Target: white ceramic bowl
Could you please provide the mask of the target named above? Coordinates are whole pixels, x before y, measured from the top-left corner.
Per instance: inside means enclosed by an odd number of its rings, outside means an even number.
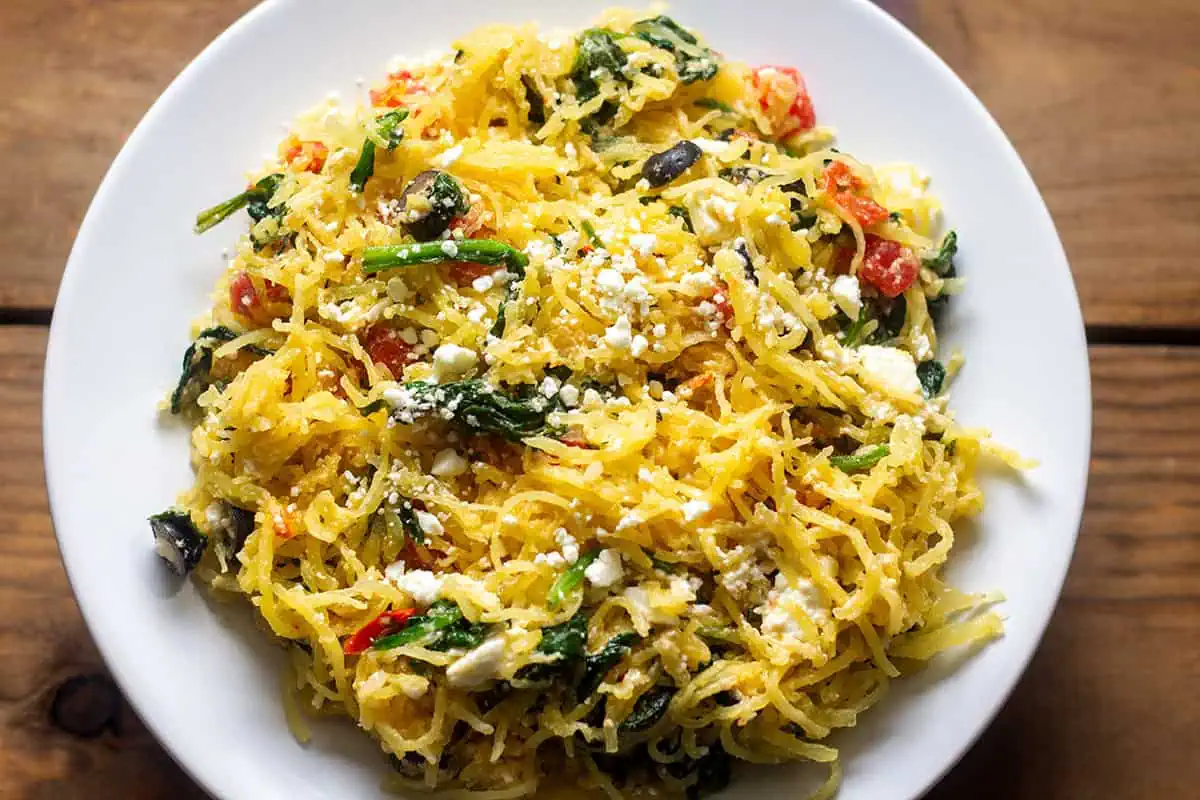
[[[373,798],[386,766],[374,743],[346,721],[319,726],[313,744],[301,748],[287,732],[279,700],[279,653],[250,623],[244,608],[214,609],[190,583],[177,592],[154,553],[145,517],[166,507],[190,480],[184,427],[160,421],[155,405],[174,381],[192,317],[201,312],[240,226],[230,224],[199,238],[190,231],[196,211],[227,195],[281,138],[280,124],[335,90],[352,99],[357,75],[379,80],[390,56],[447,49],[455,37],[484,22],[539,20],[544,28],[580,28],[607,4],[600,2],[547,3],[528,0],[401,2],[397,0],[278,0],[259,6],[215,41],[170,86],[132,135],[100,187],[74,245],[55,311],[45,376],[45,457],[51,504],[63,558],[87,623],[117,679],[143,719],[193,777],[219,798]],[[1003,702],[1031,656],[1054,607],[1072,552],[1084,497],[1090,436],[1090,396],[1086,349],[1078,304],[1060,242],[1033,181],[995,122],[953,73],[912,35],[865,0],[742,0],[738,2],[678,2],[670,11],[731,57],[756,63],[795,63],[806,77],[822,122],[838,127],[842,146],[868,162],[911,161],[929,173],[962,243],[960,267],[970,287],[954,304],[944,341],[967,354],[967,367],[954,387],[952,404],[965,424],[990,426],[997,439],[1042,462],[1023,480],[991,479],[983,519],[956,545],[950,574],[960,586],[1006,592],[1007,635],[981,652],[900,682],[856,730],[833,740],[844,748],[843,800],[909,798],[926,790],[966,750]],[[727,795],[746,798],[767,790],[797,796],[814,769],[783,767],[741,772]]]

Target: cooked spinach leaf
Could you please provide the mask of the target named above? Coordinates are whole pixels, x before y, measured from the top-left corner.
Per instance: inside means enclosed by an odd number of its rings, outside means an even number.
[[[409,618],[400,631],[375,640],[371,646],[376,650],[384,650],[423,641],[428,637],[438,635],[428,646],[432,649],[444,650],[454,647],[473,647],[482,642],[486,634],[486,626],[471,623],[464,617],[460,608],[452,601],[443,599],[435,601],[422,615]]]
[[[203,330],[186,350],[183,357],[180,378],[171,396],[170,407],[171,414],[180,414],[188,402],[195,399],[210,383],[210,376],[213,360],[213,353],[221,343],[229,342],[236,338],[239,334],[224,326],[217,326]],[[244,349],[260,356],[271,355],[272,351],[258,346],[249,346]]]
[[[955,273],[953,259],[957,252],[957,233],[952,230],[947,233],[936,253],[924,259],[923,265],[928,268],[940,277],[952,277]]]
[[[946,376],[946,370],[943,364],[936,360],[928,360],[919,363],[916,368],[917,377],[926,396],[932,398],[941,393]]]
[[[565,599],[582,585],[585,571],[596,559],[600,553],[600,549],[590,549],[584,553],[559,576],[549,591],[547,601],[550,608],[557,608]]]
[[[539,126],[544,125],[546,118],[546,109],[544,100],[531,76],[523,74],[521,80],[524,88],[525,98],[530,107],[528,118],[530,122]]]
[[[384,141],[386,150],[393,150],[403,141],[404,131],[400,124],[409,116],[408,109],[395,109],[378,116],[375,121],[376,131]],[[374,174],[376,154],[376,144],[373,138],[367,137],[364,142],[359,158],[349,178],[349,184],[352,190],[362,193],[367,182]]]
[[[631,651],[633,645],[640,641],[641,637],[632,632],[625,632],[616,635],[610,639],[598,653],[586,656],[584,672],[576,688],[576,698],[581,702],[593,693],[603,681],[606,673]]]
[[[631,28],[632,34],[656,47],[667,51],[675,55],[677,71],[682,84],[690,84],[698,81],[712,79],[718,72],[718,60],[711,50],[698,44],[697,38],[665,14],[652,18],[638,21]]]
[[[869,469],[890,453],[890,447],[886,445],[877,445],[855,454],[831,456],[829,460],[832,466],[848,473]]]
[[[639,697],[628,717],[620,723],[619,728],[620,733],[635,733],[644,731],[654,726],[665,714],[676,691],[675,687],[667,686],[658,686],[650,689]]]
[[[604,29],[593,28],[584,31],[578,38],[576,55],[570,74],[578,102],[583,104],[599,95],[599,78],[605,75],[624,81],[623,69],[627,63],[627,57],[623,49],[617,44],[614,32]],[[606,102],[599,111],[592,115],[593,130],[611,120],[617,109],[611,102]]]
[[[435,415],[450,421],[471,432],[496,434],[513,441],[541,435],[557,436],[562,432],[547,423],[547,415],[557,409],[557,405],[536,394],[525,397],[507,393],[479,379],[468,379],[460,381],[441,384],[414,382],[403,384],[399,399],[401,404],[393,410],[393,417],[403,423],[410,424],[418,418]]]

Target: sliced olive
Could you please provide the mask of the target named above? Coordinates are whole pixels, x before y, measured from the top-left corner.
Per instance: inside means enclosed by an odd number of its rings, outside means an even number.
[[[148,518],[156,544],[156,551],[177,575],[183,576],[190,572],[199,562],[207,544],[207,538],[197,528],[186,511],[172,509]]]
[[[679,142],[667,150],[649,157],[643,165],[642,175],[650,185],[656,187],[666,185],[680,176],[702,156],[701,148],[687,139]]]
[[[469,207],[465,192],[457,180],[448,174],[438,170],[427,170],[417,175],[406,187],[400,197],[401,212],[408,232],[420,241],[429,241],[437,238],[448,228],[453,218],[466,212]]]

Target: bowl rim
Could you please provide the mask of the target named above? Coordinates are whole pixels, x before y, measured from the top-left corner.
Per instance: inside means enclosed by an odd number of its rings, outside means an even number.
[[[1086,499],[1093,434],[1093,398],[1087,346],[1079,298],[1062,241],[1037,184],[1009,138],[985,106],[953,69],[913,31],[871,0],[841,0],[889,27],[893,36],[907,40],[938,70],[964,103],[989,128],[1009,162],[1008,167],[1017,172],[1050,225],[1062,264],[1068,267],[1067,283],[1076,329],[1082,343],[1083,378],[1087,399],[1085,411],[1086,438],[1080,460],[1082,468],[1070,489],[1073,526],[1062,534],[1072,537],[1060,570],[1054,580],[1052,600],[1040,608],[1016,668],[1003,690],[992,693],[969,734],[937,760],[942,763],[910,798],[920,797],[941,781],[976,743],[1011,696],[1039,648],[1059,601],[1078,542]],[[122,667],[122,659],[115,654],[125,647],[102,634],[97,621],[103,612],[99,605],[84,603],[77,571],[84,566],[67,554],[74,549],[59,524],[67,499],[55,488],[62,469],[53,448],[52,390],[66,366],[63,317],[53,313],[48,337],[43,381],[42,416],[43,459],[50,512],[61,560],[88,632],[131,707],[170,756],[195,783],[212,796],[220,797],[205,765],[194,756],[195,748],[185,747],[166,732],[153,708],[146,704],[143,692]],[[80,225],[67,260],[55,302],[72,293],[88,243],[93,234],[95,208],[102,205],[118,175],[176,94],[210,62],[219,59],[227,43],[251,30],[259,18],[302,0],[263,0],[236,19],[181,69],[141,117],[102,178]]]

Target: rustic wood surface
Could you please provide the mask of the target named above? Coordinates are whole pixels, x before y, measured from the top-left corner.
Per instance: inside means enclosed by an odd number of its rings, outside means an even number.
[[[1089,327],[1096,410],[1092,475],[1082,535],[1062,602],[1041,648],[1008,705],[963,762],[930,794],[930,798],[1148,798],[1197,796],[1200,777],[1200,580],[1200,354],[1200,267],[1200,2],[1183,0],[879,0],[945,58],[989,106],[1021,152],[1046,196],[1071,258]],[[45,328],[50,309],[73,233],[105,169],[138,118],[177,71],[254,0],[2,0],[0,14],[0,146],[8,156],[0,200],[0,656],[0,797],[55,800],[203,798],[116,694],[83,625],[59,562],[47,511],[41,464],[40,401]]]

